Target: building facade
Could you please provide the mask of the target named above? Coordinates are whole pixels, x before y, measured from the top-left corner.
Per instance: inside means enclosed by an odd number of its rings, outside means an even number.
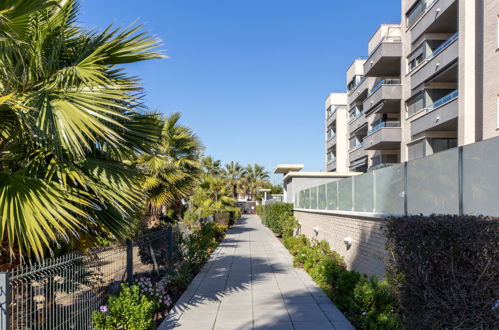
[[[499,136],[499,0],[402,0],[401,24],[382,24],[368,42],[368,57],[354,61],[347,71],[347,101],[348,121],[344,128],[347,132],[348,144],[347,158],[341,162],[348,165],[347,171],[364,171],[426,156],[443,150]],[[337,121],[335,128],[337,132],[341,130]],[[337,153],[336,164],[340,161]],[[332,165],[327,170],[335,170]]]
[[[348,172],[347,155],[348,150],[347,143],[347,95],[344,93],[332,93],[326,98],[325,105],[325,126],[326,132],[325,136],[326,152],[326,172]]]

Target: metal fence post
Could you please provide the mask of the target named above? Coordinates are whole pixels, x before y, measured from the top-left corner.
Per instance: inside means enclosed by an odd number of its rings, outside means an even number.
[[[9,276],[9,272],[0,272],[0,329],[9,329],[9,312],[10,299]]]
[[[463,165],[463,147],[461,146],[459,147],[458,148],[458,204],[459,202],[458,209],[459,215],[462,216],[464,212],[464,207],[463,202],[464,204],[463,193],[463,182],[464,178]]]
[[[171,263],[172,263],[173,257],[173,247],[174,243],[173,232],[173,228],[172,226],[168,226],[166,233],[167,239],[167,244],[168,262]]]
[[[133,243],[131,239],[127,239],[126,242],[127,247],[126,248],[126,263],[127,281],[129,285],[133,285]]]
[[[408,164],[406,161],[404,164],[404,215],[407,216],[408,214],[408,173]]]

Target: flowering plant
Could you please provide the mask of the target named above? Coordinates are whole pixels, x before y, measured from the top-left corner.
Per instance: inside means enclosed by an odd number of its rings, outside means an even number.
[[[164,306],[169,307],[172,305],[173,301],[168,291],[164,282],[153,283],[153,281],[148,277],[140,277],[137,282],[139,289],[141,295],[144,295],[161,305],[166,305]]]

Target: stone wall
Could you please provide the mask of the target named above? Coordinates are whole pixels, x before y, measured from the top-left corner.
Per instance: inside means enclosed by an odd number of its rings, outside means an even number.
[[[336,251],[343,256],[348,268],[365,274],[383,277],[385,270],[384,259],[386,255],[384,229],[384,220],[377,218],[370,218],[355,216],[316,212],[294,211],[294,215],[301,224],[299,230],[309,238],[315,238],[328,241],[332,250]],[[352,244],[349,249],[344,242],[345,237],[352,237]],[[314,232],[314,227],[319,227],[318,233]]]

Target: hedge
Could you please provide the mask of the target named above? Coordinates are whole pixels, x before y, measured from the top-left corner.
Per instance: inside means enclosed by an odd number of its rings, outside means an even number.
[[[267,226],[276,234],[283,237],[287,237],[292,235],[293,231],[296,226],[296,220],[293,216],[293,203],[275,203],[277,204],[264,205],[261,211],[262,213],[262,220],[263,224]]]
[[[387,282],[352,271],[347,270],[343,258],[337,253],[331,250],[328,243],[324,241],[309,240],[303,235],[296,237],[289,237],[284,240],[284,244],[294,257],[294,264],[298,267],[303,267],[357,329],[402,329],[399,316],[396,312],[396,302],[393,290]]]
[[[392,257],[388,264],[387,277],[395,288],[400,310],[407,328],[412,329],[491,329],[499,325],[499,223],[497,219],[469,216],[458,216],[434,215],[429,217],[415,216],[388,219],[387,228],[387,249]]]

